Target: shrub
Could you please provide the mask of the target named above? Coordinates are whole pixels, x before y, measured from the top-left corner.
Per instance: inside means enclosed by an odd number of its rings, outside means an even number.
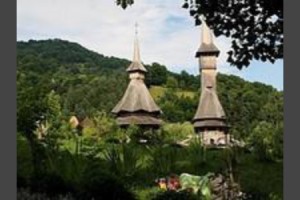
[[[194,135],[194,129],[191,123],[190,122],[186,122],[181,124],[182,123],[165,124],[162,128],[163,134],[164,132],[163,137],[164,141],[168,143],[172,143],[177,142],[181,140],[187,139],[189,136]]]
[[[151,200],[200,200],[201,198],[190,192],[186,191],[174,192],[176,191],[167,191],[165,192],[159,193]]]
[[[103,171],[96,170],[90,169],[92,170],[86,170],[86,171],[83,176],[83,182],[81,188],[82,192],[79,195],[80,199],[85,199],[104,200],[121,200],[119,199],[126,200],[135,200],[134,194],[129,191],[119,179],[111,174],[103,172]]]
[[[25,138],[18,133],[17,138],[17,183],[18,187],[22,187],[27,185],[30,177],[31,176],[33,171],[32,160],[31,150],[28,142]]]

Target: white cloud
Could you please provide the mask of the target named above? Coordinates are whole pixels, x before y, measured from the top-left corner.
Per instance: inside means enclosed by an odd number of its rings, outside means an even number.
[[[77,42],[89,49],[93,50],[105,55],[131,59],[133,50],[134,25],[136,21],[139,23],[139,34],[142,60],[146,63],[158,62],[167,66],[169,70],[178,72],[184,70],[194,74],[198,73],[198,62],[194,56],[200,44],[200,28],[194,26],[194,19],[189,16],[188,10],[181,8],[183,0],[142,0],[136,1],[134,5],[124,10],[120,7],[116,6],[114,0],[17,0],[17,40],[59,38]],[[225,73],[229,73],[240,74],[237,69],[229,66],[226,62],[226,53],[230,45],[230,41],[222,37],[216,39],[216,44],[221,51],[218,61],[219,71]]]

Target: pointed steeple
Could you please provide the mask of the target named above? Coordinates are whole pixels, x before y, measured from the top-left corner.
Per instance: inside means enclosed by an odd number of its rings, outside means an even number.
[[[200,47],[196,53],[196,57],[200,57],[202,55],[214,55],[218,56],[219,55],[219,51],[217,47],[215,45],[213,41],[213,34],[211,30],[209,28],[204,20],[202,20],[202,27],[201,43]]]
[[[138,25],[136,22],[135,27],[135,34],[134,45],[134,49],[133,62],[139,62],[139,63],[141,62],[140,53],[138,38],[138,28],[137,30]]]
[[[196,54],[199,60],[199,64],[201,79],[201,94],[197,110],[193,119],[193,123],[196,133],[201,133],[202,139],[203,144],[228,144],[228,127],[224,110],[218,97],[216,88],[217,84],[216,80],[217,72],[217,57],[219,54],[218,48],[214,45],[213,36],[212,32],[207,25],[203,19],[202,24],[201,44]]]
[[[135,27],[135,34],[134,45],[134,49],[133,60],[129,67],[127,68],[127,72],[136,72],[138,71],[143,72],[147,72],[146,68],[143,65],[141,61],[139,45],[138,38],[138,31],[137,29],[138,25],[136,22]]]
[[[147,88],[144,82],[145,74],[146,70],[141,61],[140,56],[139,46],[137,34],[137,23],[136,25],[134,45],[133,61],[127,69],[127,71],[129,74],[130,81],[126,90],[122,98],[114,108],[112,111],[117,117],[117,124],[122,127],[126,127],[131,124],[135,124],[140,126],[152,128],[157,128],[161,125],[162,121],[160,118],[161,110],[155,102]]]
[[[205,21],[203,21],[202,24],[202,43],[206,44],[208,45],[213,43],[213,38],[211,37],[213,37],[211,32]]]

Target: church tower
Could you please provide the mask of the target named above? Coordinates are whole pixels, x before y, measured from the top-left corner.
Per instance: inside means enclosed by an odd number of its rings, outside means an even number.
[[[202,41],[200,47],[196,53],[196,56],[199,60],[199,66],[201,78],[201,92],[200,99],[196,113],[193,119],[193,123],[194,127],[196,133],[199,134],[203,144],[212,146],[219,145],[225,145],[229,143],[229,139],[228,128],[226,121],[225,113],[219,100],[216,89],[217,85],[216,79],[217,71],[217,58],[220,52],[213,42],[212,32],[203,20],[202,27]]]
[[[136,31],[134,43],[134,49],[133,60],[127,69],[129,76],[130,81],[125,93],[122,98],[112,111],[117,117],[117,121],[118,125],[122,127],[126,127],[133,124],[146,128],[158,128],[162,122],[160,118],[161,110],[155,103],[144,82],[145,74],[148,72],[141,62],[139,46],[137,35],[137,29]]]

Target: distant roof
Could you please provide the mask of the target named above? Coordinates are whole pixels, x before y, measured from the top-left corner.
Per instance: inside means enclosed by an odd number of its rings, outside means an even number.
[[[81,119],[75,116],[71,116],[69,122],[72,128],[82,127],[83,128],[87,127],[92,126],[94,125],[92,120],[90,118],[86,117]]]
[[[79,124],[79,121],[76,116],[71,116],[70,120],[69,121],[70,124],[72,128],[76,128]]]
[[[132,79],[129,84],[125,93],[123,97],[115,107],[112,111],[112,112],[116,114],[123,111],[124,112],[132,112],[143,111],[151,113],[155,113],[156,112],[161,113],[161,111],[154,101],[147,88],[142,79]]]

